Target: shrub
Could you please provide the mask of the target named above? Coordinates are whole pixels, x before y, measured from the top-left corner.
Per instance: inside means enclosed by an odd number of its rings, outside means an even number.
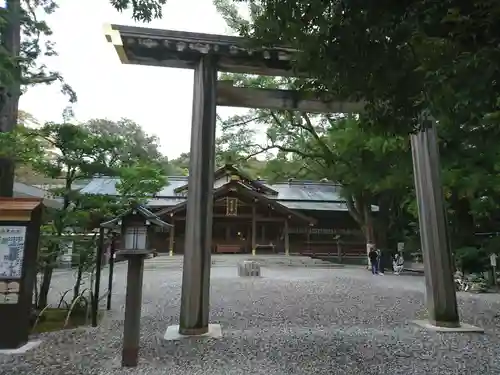
[[[455,259],[458,270],[459,268],[464,274],[477,273],[482,272],[488,269],[489,261],[489,254],[484,248],[468,247],[464,247],[456,249],[455,254]]]

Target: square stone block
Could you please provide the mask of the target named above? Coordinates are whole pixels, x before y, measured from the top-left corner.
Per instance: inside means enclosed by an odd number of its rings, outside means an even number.
[[[194,338],[222,338],[222,330],[220,324],[209,324],[208,331],[207,333],[200,335],[183,335],[179,333],[179,325],[173,325],[168,327],[165,333],[164,338],[166,340],[178,340]]]
[[[238,276],[243,277],[257,277],[261,276],[261,271],[259,263],[254,261],[245,261],[241,263],[238,263]]]
[[[0,355],[10,355],[23,354],[34,348],[38,347],[42,342],[41,340],[32,340],[34,341],[30,341],[24,345],[16,349],[1,349],[0,351]]]
[[[423,328],[433,331],[443,333],[484,333],[484,329],[468,324],[464,323],[460,323],[460,327],[453,327],[455,328],[437,326],[433,325],[427,320],[415,320],[412,322]]]

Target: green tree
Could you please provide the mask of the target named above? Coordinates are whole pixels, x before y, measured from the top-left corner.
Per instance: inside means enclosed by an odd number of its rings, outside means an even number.
[[[41,139],[49,143],[52,154],[46,158],[39,159],[32,163],[35,170],[53,179],[61,179],[65,182],[61,188],[52,189],[52,194],[62,200],[62,209],[50,212],[49,225],[45,225],[45,233],[48,240],[45,247],[46,251],[42,256],[44,265],[43,270],[43,276],[39,294],[38,306],[42,308],[46,306],[54,267],[63,249],[61,245],[62,240],[66,234],[73,233],[72,225],[75,225],[69,218],[75,210],[75,203],[78,193],[72,188],[77,180],[96,172],[102,161],[107,159],[101,153],[102,145],[110,140],[99,137],[91,137],[84,128],[71,124],[65,124],[47,123],[38,132]],[[118,148],[119,142],[113,142],[114,148]]]
[[[406,133],[418,125],[417,116],[422,110],[428,110],[438,119],[458,116],[472,122],[497,113],[498,88],[490,83],[498,79],[497,49],[498,37],[495,27],[484,27],[494,24],[495,15],[499,14],[500,7],[497,3],[486,0],[470,2],[466,5],[458,0],[452,0],[436,3],[426,0],[415,0],[404,3],[393,1],[382,4],[365,0],[353,2],[289,1],[264,0],[260,2],[247,1],[250,9],[257,7],[251,22],[243,22],[232,12],[220,8],[238,29],[240,33],[256,38],[256,43],[267,45],[281,43],[305,52],[298,55],[297,68],[314,78],[304,86],[328,91],[340,98],[362,99],[367,102],[366,112],[371,123],[380,125],[383,129]],[[234,9],[234,2],[224,1]]]
[[[240,159],[247,159],[259,154],[278,150],[276,157],[268,154],[268,172],[274,171],[276,178],[299,178],[326,179],[339,183],[342,187],[349,211],[364,232],[367,242],[376,243],[376,234],[380,246],[387,247],[387,233],[401,234],[402,228],[395,232],[396,226],[401,227],[398,216],[411,181],[411,156],[407,140],[403,137],[384,137],[370,132],[362,126],[362,120],[352,117],[329,115],[316,115],[259,109],[250,111],[246,116],[236,116],[223,122],[222,133],[226,148]],[[238,86],[277,87],[294,87],[298,82],[292,79],[261,77],[257,78],[233,75],[232,78]],[[258,142],[254,128],[266,129],[266,136],[263,142]],[[380,210],[375,218],[371,205],[378,205]]]
[[[119,201],[127,207],[128,207],[127,201],[133,201],[135,202],[147,199],[162,189],[167,184],[167,179],[164,171],[154,164],[139,161],[127,167],[122,167],[119,172],[120,181],[117,185],[117,190],[120,194],[120,198],[126,201]]]
[[[298,55],[295,68],[313,78],[300,83],[302,89],[327,91],[338,99],[363,100],[367,103],[361,124],[370,132],[388,139],[394,134],[406,135],[418,126],[418,114],[425,110],[430,112],[438,121],[445,191],[455,248],[473,244],[479,219],[492,215],[498,209],[497,174],[498,158],[496,148],[492,146],[499,127],[498,101],[500,96],[497,82],[499,78],[497,43],[499,38],[495,18],[500,12],[500,4],[488,0],[465,3],[455,0],[440,2],[417,0],[403,3],[362,1],[351,2],[293,1],[248,1],[251,17],[246,20],[238,14],[237,1],[217,0],[216,5],[230,26],[242,35],[253,37],[256,45],[270,45],[283,44],[301,51]],[[411,190],[408,190],[406,201],[415,206]]]
[[[124,162],[131,159],[150,160],[160,161],[163,157],[159,149],[159,141],[158,137],[146,134],[140,125],[129,119],[124,118],[117,121],[113,121],[105,119],[93,119],[82,124],[91,134],[117,138],[121,138],[120,150],[116,150],[116,154],[120,161]]]
[[[49,84],[59,80],[63,94],[67,94],[71,102],[76,102],[76,94],[58,72],[52,71],[40,61],[39,57],[56,55],[56,51],[50,39],[51,30],[47,23],[39,18],[40,13],[51,14],[57,9],[57,2],[53,0],[6,0],[4,8],[0,8],[0,132],[9,132],[15,128],[18,115],[18,104],[20,96],[29,86],[44,83]],[[111,4],[119,11],[131,10],[134,19],[148,22],[162,16],[162,7],[167,0],[111,0]],[[14,160],[4,157],[0,157],[0,196],[12,196],[15,170]]]
[[[160,168],[155,169],[155,164],[149,166],[139,159],[129,159],[126,164],[120,160],[121,150],[124,144],[123,139],[118,136],[94,134],[84,127],[68,123],[58,124],[49,122],[37,131],[37,135],[51,147],[44,154],[48,156],[31,162],[35,170],[49,177],[63,180],[64,184],[59,188],[51,189],[51,193],[62,201],[62,209],[51,211],[45,227],[45,236],[47,240],[44,247],[45,251],[42,255],[44,259],[43,277],[40,289],[38,305],[43,308],[47,303],[47,297],[50,287],[53,270],[64,247],[60,244],[67,240],[67,236],[76,232],[82,234],[92,230],[98,223],[112,212],[119,210],[122,202],[110,202],[111,197],[82,196],[74,186],[77,181],[84,178],[88,178],[97,173],[117,175],[122,178],[121,186],[126,188],[130,195],[136,193],[142,196],[148,190],[152,194],[164,186],[165,182]]]
[[[189,171],[189,164],[190,156],[189,152],[185,152],[187,153],[181,153],[181,155],[180,156],[176,158],[171,160],[170,165],[171,163],[171,174],[174,175],[188,175]]]

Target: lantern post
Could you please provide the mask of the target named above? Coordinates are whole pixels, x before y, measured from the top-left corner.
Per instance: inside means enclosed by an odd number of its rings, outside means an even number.
[[[122,354],[122,367],[136,367],[138,364],[138,359],[140,335],[140,325],[142,302],[142,292],[143,282],[144,260],[148,255],[154,252],[151,239],[154,232],[154,225],[170,229],[171,225],[160,220],[157,216],[141,205],[133,204],[130,210],[111,221],[100,225],[103,226],[118,226],[121,233],[121,248],[116,250],[116,255],[125,258],[128,262],[126,291],[125,314]]]

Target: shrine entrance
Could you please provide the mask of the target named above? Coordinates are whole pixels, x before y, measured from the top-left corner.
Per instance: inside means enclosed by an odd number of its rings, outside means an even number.
[[[289,208],[271,198],[269,194],[277,195],[277,192],[258,182],[248,180],[237,175],[230,176],[219,176],[213,185],[220,186],[213,190],[212,198],[213,204],[211,215],[213,220],[210,240],[208,244],[210,253],[242,254],[251,253],[251,254],[290,254],[290,225],[306,229],[315,224],[317,220]],[[189,213],[189,200],[159,211],[157,215],[164,216],[174,223],[183,223],[182,227],[188,228],[191,223],[187,220]],[[187,192],[188,186],[177,187],[177,192]],[[173,229],[170,233],[170,243],[173,243]],[[183,247],[184,253],[188,253],[190,249]],[[218,171],[219,175],[227,166]],[[182,232],[187,234],[187,229]]]
[[[185,249],[185,258],[190,260],[184,262],[179,334],[188,335],[204,334],[208,331],[212,228],[213,217],[214,161],[217,105],[253,108],[263,108],[318,113],[361,113],[364,109],[364,102],[325,101],[311,93],[303,93],[290,90],[258,89],[233,86],[232,82],[217,82],[217,71],[263,75],[288,76],[294,75],[292,60],[300,51],[278,46],[271,48],[253,48],[245,38],[114,25],[109,25],[106,30],[106,38],[114,47],[122,63],[194,69],[193,113],[189,173],[189,198],[187,202]],[[422,115],[420,132],[411,136],[422,248],[425,268],[427,304],[431,324],[449,327],[459,327],[459,322],[455,288],[453,280],[451,250],[449,245],[441,183],[436,129],[433,121]],[[240,237],[244,237],[244,232],[240,230]]]

